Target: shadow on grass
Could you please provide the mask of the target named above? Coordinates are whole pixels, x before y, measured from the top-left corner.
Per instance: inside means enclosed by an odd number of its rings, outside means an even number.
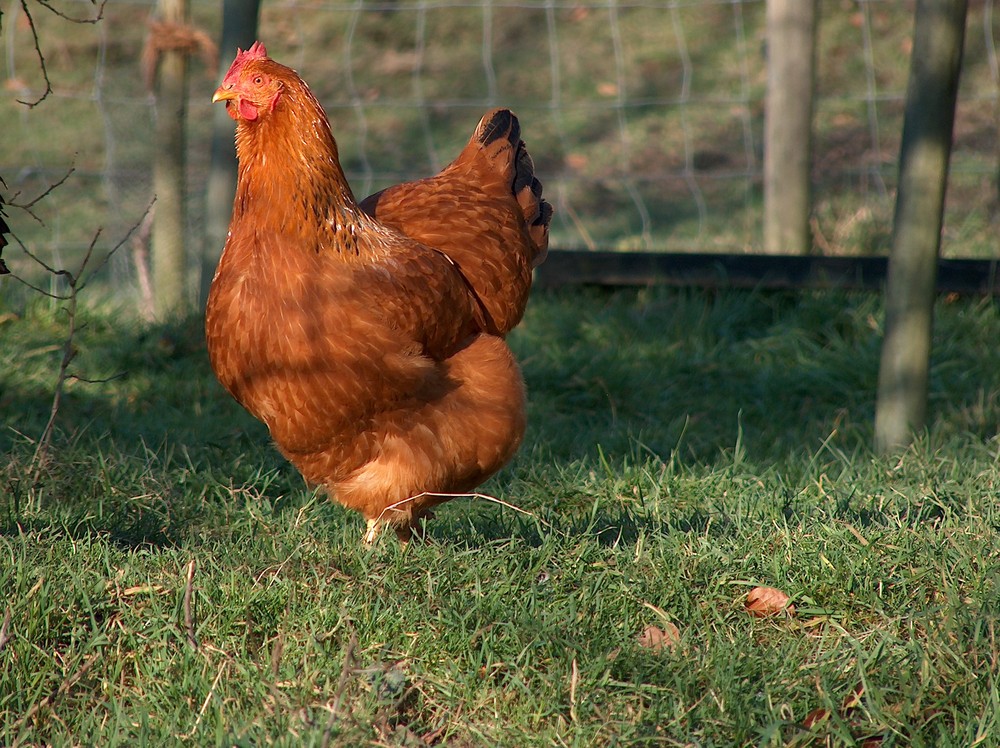
[[[878,359],[879,300],[875,294],[727,292],[654,289],[614,291],[579,290],[538,294],[511,342],[523,366],[529,391],[529,433],[512,470],[523,475],[574,464],[610,476],[651,460],[705,466],[804,464],[825,448],[863,456],[870,437]],[[209,367],[198,317],[160,326],[129,325],[95,313],[81,337],[73,371],[92,380],[124,375],[100,382],[69,381],[59,410],[50,469],[41,493],[48,507],[60,507],[67,526],[116,534],[115,541],[132,547],[176,543],[201,513],[217,514],[219,505],[245,489],[288,500],[275,505],[284,512],[305,492],[300,478],[271,445],[266,429],[235,403],[216,382]],[[0,450],[9,456],[4,473],[3,532],[18,532],[30,495],[40,495],[26,473],[52,404],[51,388],[58,367],[60,320],[6,322],[0,390],[6,426],[0,433]],[[991,434],[1000,418],[1000,395],[982,388],[1000,361],[989,344],[999,330],[993,306],[968,304],[940,316],[937,335],[947,343],[935,368],[931,397],[938,400],[938,418],[958,430],[977,428]],[[603,542],[634,540],[640,533],[661,531],[649,520],[625,513],[593,516],[591,528],[574,519],[564,532],[598,532]],[[488,543],[514,534],[532,543],[531,525],[476,518],[473,535]],[[710,519],[695,512],[672,530],[703,532]],[[935,510],[929,505],[921,518],[933,520]],[[870,519],[861,509],[857,522]]]

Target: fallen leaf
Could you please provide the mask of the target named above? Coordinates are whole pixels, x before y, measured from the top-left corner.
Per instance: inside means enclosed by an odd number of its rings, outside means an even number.
[[[768,617],[778,615],[783,613],[789,616],[795,616],[795,608],[790,602],[789,596],[780,590],[772,587],[756,587],[749,592],[746,599],[745,608],[749,614],[758,617]]]
[[[803,721],[803,727],[807,729],[811,729],[815,726],[820,724],[826,721],[830,718],[831,714],[829,710],[824,708],[816,708],[809,712],[809,713]]]
[[[679,629],[673,623],[665,622],[663,629],[653,625],[649,625],[638,635],[637,639],[639,646],[649,649],[654,653],[660,653],[665,647],[671,649],[679,642],[680,634]]]
[[[863,683],[859,682],[851,690],[843,699],[841,705],[841,710],[845,715],[859,705],[865,690]]]

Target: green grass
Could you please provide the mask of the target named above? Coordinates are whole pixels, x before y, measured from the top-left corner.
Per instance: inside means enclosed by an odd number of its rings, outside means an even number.
[[[73,371],[92,380],[127,374],[105,383],[68,382],[50,463],[33,480],[32,449],[48,414],[66,316],[37,299],[7,293],[0,313],[0,455],[0,587],[11,616],[0,658],[0,744],[138,745],[576,745],[850,745],[878,736],[882,745],[995,745],[999,740],[1000,516],[997,425],[1000,421],[1000,314],[994,302],[969,299],[938,304],[929,427],[914,447],[891,461],[869,452],[881,306],[875,295],[644,291],[537,294],[513,339],[530,391],[529,436],[514,463],[483,489],[528,514],[481,499],[450,502],[430,526],[430,541],[401,549],[389,539],[365,550],[360,518],[312,493],[269,445],[266,432],[220,390],[208,369],[197,320],[148,328],[108,304],[87,306]],[[799,610],[793,619],[754,619],[743,612],[743,597],[758,583],[786,590]],[[658,655],[638,645],[638,633],[667,619],[680,629],[680,643]],[[189,643],[184,597],[193,561],[191,620],[197,648]],[[825,708],[829,717],[806,729],[807,716]],[[859,688],[857,706],[842,705]]]

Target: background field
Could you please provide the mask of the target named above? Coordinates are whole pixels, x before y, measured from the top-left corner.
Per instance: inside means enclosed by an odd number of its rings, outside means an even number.
[[[397,181],[429,174],[451,160],[485,109],[501,103],[515,107],[555,212],[554,247],[753,252],[761,246],[761,184],[764,75],[763,0],[524,1],[506,2],[415,0],[351,3],[264,1],[259,34],[274,56],[300,70],[331,114],[350,181],[360,196]],[[0,110],[6,129],[0,144],[0,171],[12,189],[32,197],[73,165],[77,172],[39,211],[47,227],[27,222],[18,229],[30,243],[66,256],[89,244],[96,227],[104,227],[100,246],[111,247],[141,216],[151,198],[150,172],[154,107],[139,67],[152,3],[118,0],[107,5],[102,23],[76,26],[40,8],[35,13],[56,92],[33,111],[15,102],[40,96],[42,82],[23,15],[15,4],[4,18],[6,79]],[[828,254],[877,254],[886,251],[890,229],[914,3],[891,0],[822,0],[820,17],[816,116],[814,233],[817,250]],[[995,256],[997,203],[998,23],[995,0],[975,0],[970,11],[943,248],[945,256]],[[219,247],[202,247],[203,192],[216,70],[193,60],[189,109],[190,253],[219,252]],[[192,23],[218,39],[221,3],[192,0]],[[127,252],[111,264],[117,289],[135,284]],[[76,18],[94,14],[87,0],[65,0],[55,6]]]

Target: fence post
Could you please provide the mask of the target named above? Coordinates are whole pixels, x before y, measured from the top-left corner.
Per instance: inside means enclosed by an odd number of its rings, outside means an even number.
[[[156,88],[156,112],[153,181],[156,204],[151,239],[155,314],[161,320],[187,309],[186,281],[185,140],[187,61],[185,52],[178,49],[165,49],[159,61]],[[170,24],[185,24],[187,17],[187,0],[157,0],[161,21]]]
[[[204,307],[216,265],[225,242],[235,193],[237,163],[234,146],[234,124],[222,105],[215,105],[213,113],[210,163],[206,189],[206,227],[202,252],[199,306]],[[221,81],[234,58],[237,47],[247,49],[255,41],[257,34],[260,0],[224,0],[222,34],[217,81]]]
[[[883,454],[906,445],[925,424],[934,297],[943,212],[967,10],[967,0],[917,0],[914,33],[899,165],[899,182],[887,279],[885,334],[882,346],[875,419],[875,448]]]
[[[818,15],[817,0],[766,0],[767,86],[765,108],[764,201],[764,253],[807,254],[810,249],[809,213],[811,205],[810,164],[814,84],[816,27]]]

